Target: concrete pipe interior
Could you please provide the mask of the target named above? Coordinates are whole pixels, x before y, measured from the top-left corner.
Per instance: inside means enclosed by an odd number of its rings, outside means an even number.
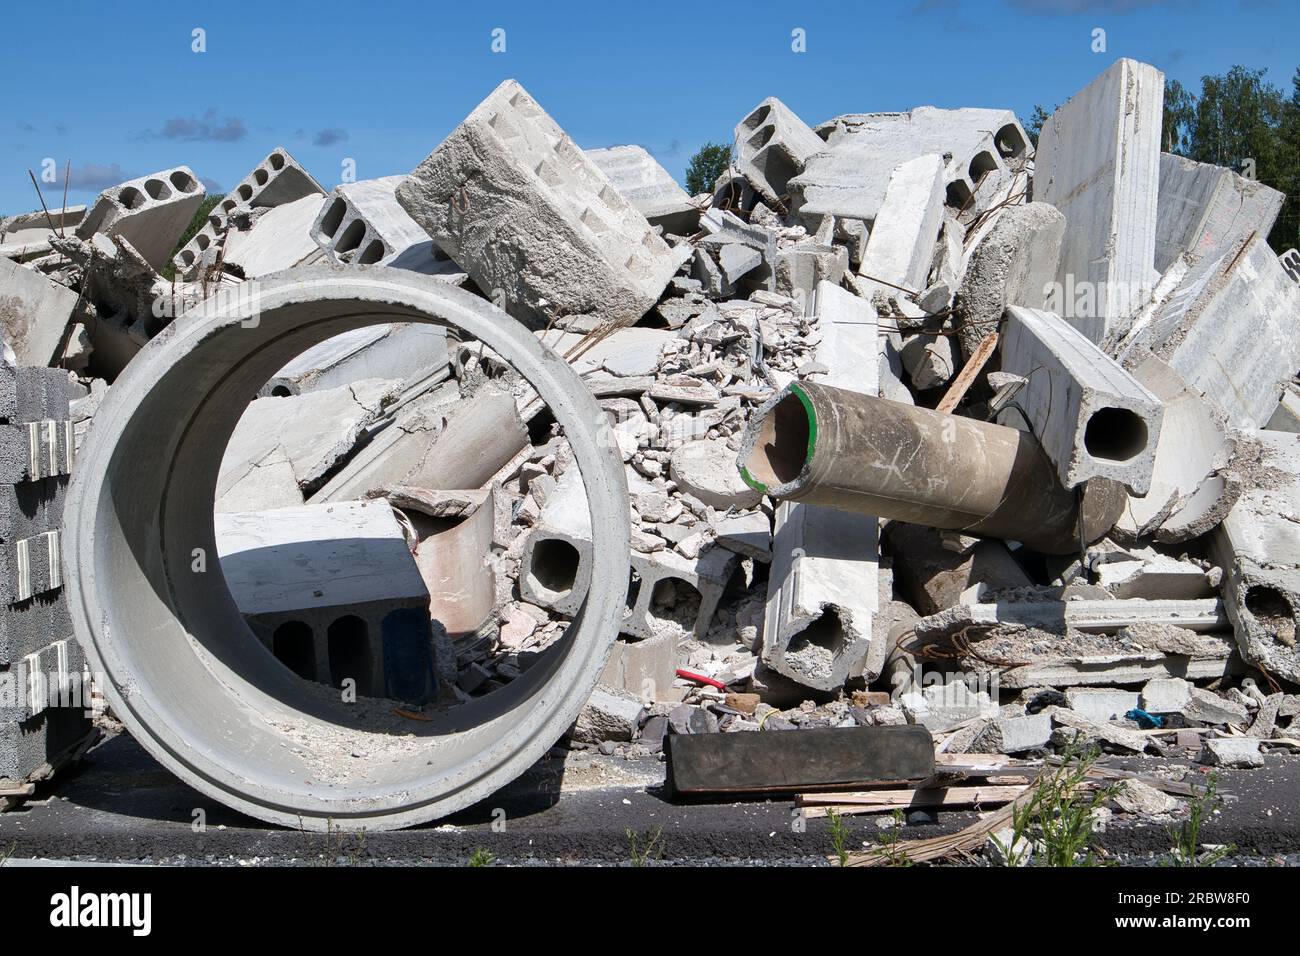
[[[628,521],[624,472],[604,415],[571,368],[514,321],[479,298],[412,273],[379,268],[298,270],[242,286],[238,302],[211,300],[185,315],[147,345],[116,383],[96,416],[70,489],[66,518],[68,579],[75,631],[115,713],[148,751],[198,790],[260,819],[304,828],[390,828],[427,821],[472,804],[524,772],[560,737],[586,700],[612,647],[627,588]],[[420,721],[398,717],[392,701],[362,699],[346,705],[337,691],[298,676],[254,636],[233,601],[217,560],[212,507],[222,453],[243,411],[264,383],[293,357],[331,336],[362,326],[390,322],[435,322],[463,329],[513,365],[549,406],[569,441],[589,495],[594,566],[618,571],[592,575],[583,606],[551,653],[508,686]]]
[[[811,460],[815,442],[816,424],[812,405],[800,389],[792,388],[790,392],[769,409],[760,423],[757,438],[742,470],[742,476],[753,486],[763,489],[788,485],[798,478],[807,462]]]
[[[1148,431],[1145,421],[1137,414],[1129,409],[1107,406],[1098,409],[1090,415],[1085,428],[1084,445],[1089,455],[1098,459],[1116,462],[1129,461],[1142,453],[1148,445]]]

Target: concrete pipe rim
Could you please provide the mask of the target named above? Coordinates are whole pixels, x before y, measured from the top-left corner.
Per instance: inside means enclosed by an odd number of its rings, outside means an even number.
[[[798,383],[790,383],[766,401],[752,413],[737,456],[737,466],[742,480],[755,491],[778,498],[796,497],[807,481],[816,449],[819,428],[816,412],[811,397]]]
[[[216,472],[235,423],[257,391],[248,385],[282,359],[349,328],[395,321],[425,321],[465,330],[510,362],[549,407],[566,434],[589,494],[594,569],[620,566],[630,550],[625,475],[609,423],[573,368],[518,323],[476,296],[421,275],[382,266],[339,268],[322,266],[281,273],[238,286],[239,297],[211,298],[177,319],[138,354],[114,384],[92,424],[69,486],[64,520],[68,597],[74,632],[110,706],[148,753],[201,793],[257,819],[300,829],[391,829],[427,822],[472,805],[524,773],[561,737],[586,701],[613,647],[626,594],[627,573],[592,575],[582,609],[544,659],[511,684],[394,733],[391,721],[370,727],[366,710],[348,711],[335,690],[303,681],[284,667],[262,669],[263,660],[275,660],[238,615],[216,558],[212,513]],[[212,545],[212,565],[202,577],[181,564],[190,540]],[[379,746],[375,761],[346,761],[361,746]],[[153,442],[160,456],[150,469],[135,452]],[[382,714],[394,702],[382,701],[373,710]]]

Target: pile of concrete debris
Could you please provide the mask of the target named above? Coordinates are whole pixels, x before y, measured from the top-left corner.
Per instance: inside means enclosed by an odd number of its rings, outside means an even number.
[[[171,255],[205,196],[198,176],[183,166],[107,189],[95,203],[0,221],[0,317],[10,352],[0,383],[7,472],[0,672],[21,688],[54,687],[0,707],[0,786],[15,794],[84,742],[84,716],[60,723],[59,697],[83,665],[61,597],[59,495],[96,410],[142,347],[167,348],[174,319],[207,299],[257,300],[262,278],[324,262],[340,275],[381,266],[470,291],[525,327],[577,371],[604,412],[625,471],[631,546],[626,563],[596,567],[588,494],[568,435],[521,374],[483,342],[436,324],[390,321],[330,337],[285,365],[251,400],[228,443],[215,488],[216,538],[224,578],[253,635],[299,678],[393,701],[414,721],[502,690],[561,646],[596,576],[628,579],[626,610],[598,686],[567,738],[607,753],[660,752],[666,735],[898,724],[923,724],[943,753],[1041,754],[1089,743],[1117,753],[1199,753],[1206,762],[1255,767],[1264,748],[1296,747],[1300,566],[1300,288],[1265,242],[1284,196],[1231,171],[1159,153],[1163,74],[1122,59],[1051,115],[1035,150],[1011,111],[966,109],[840,115],[812,129],[773,97],[737,124],[733,164],[710,193],[689,197],[640,146],[581,151],[517,82],[504,82],[410,174],[323,188],[280,147],[225,196],[196,235]]]

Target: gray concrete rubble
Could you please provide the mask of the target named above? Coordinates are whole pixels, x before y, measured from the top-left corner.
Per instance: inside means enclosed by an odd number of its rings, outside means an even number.
[[[1298,746],[1300,571],[1300,257],[1265,244],[1282,195],[1226,169],[1161,155],[1160,72],[1120,59],[1045,121],[1037,154],[1012,111],[974,108],[845,113],[812,127],[774,97],[739,119],[729,168],[691,197],[646,148],[581,149],[516,81],[503,82],[459,126],[436,131],[416,169],[377,168],[327,191],[280,146],[194,223],[203,188],[188,166],[114,186],[89,207],[25,211],[0,223],[0,808],[35,795],[114,717],[149,755],[203,795],[263,821],[315,831],[417,825],[478,804],[558,746],[582,762],[668,759],[675,740],[739,733],[888,731],[932,739],[936,772],[1033,774],[1082,746],[1128,757],[1177,757],[1246,772]],[[1181,813],[1145,774],[1113,798],[1118,813],[1169,819]],[[110,711],[91,722],[77,690]]]
[[[1056,465],[1060,479],[1066,487],[1074,487],[1097,476],[1123,483],[1133,495],[1148,493],[1164,410],[1160,400],[1067,321],[1050,312],[1013,306],[1007,309],[1001,348],[1001,371],[1026,377],[1026,384],[1015,401],[1043,448]]]
[[[687,237],[697,230],[701,211],[683,189],[647,150],[637,144],[584,150],[588,158],[608,177],[620,194],[640,212],[652,226],[659,227],[666,233]]]
[[[1035,156],[1033,200],[1052,204],[1065,215],[1068,227],[1063,238],[1057,276],[1063,298],[1061,314],[1095,343],[1102,343],[1142,305],[1156,279],[1155,266],[1163,74],[1153,66],[1122,58],[1053,113],[1044,123]],[[1075,289],[1092,296],[1085,308]]]
[[[398,201],[431,238],[489,294],[500,297],[510,315],[542,325],[559,316],[588,315],[605,322],[635,322],[655,303],[691,248],[673,248],[655,234],[644,217],[516,81],[510,80],[498,87],[397,189]]]

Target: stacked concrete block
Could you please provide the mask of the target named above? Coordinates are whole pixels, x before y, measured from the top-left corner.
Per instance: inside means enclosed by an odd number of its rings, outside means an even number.
[[[813,225],[827,214],[874,223],[883,202],[891,173],[896,166],[928,154],[945,155],[944,197],[947,205],[965,217],[984,208],[996,191],[990,187],[1020,172],[1032,154],[1028,138],[1011,111],[976,109],[945,110],[926,106],[903,113],[848,114],[819,125],[816,132],[827,141],[827,149],[809,159],[805,171],[789,181],[792,207],[806,224]]]
[[[858,271],[869,282],[876,280],[890,287],[919,292],[925,285],[943,222],[944,164],[942,156],[931,154],[900,164],[891,174],[876,224],[868,239]]]
[[[1217,257],[1254,234],[1265,237],[1269,234],[1285,199],[1284,194],[1258,181],[1247,179],[1226,168],[1196,162],[1183,157],[1162,153],[1160,157],[1157,225],[1154,266],[1162,274],[1179,255],[1186,254],[1193,263],[1207,257]]]
[[[651,225],[661,227],[663,232],[688,237],[698,229],[700,211],[685,191],[657,161],[642,146],[626,145],[585,151],[587,156],[605,173],[623,197],[642,213]]]
[[[392,264],[394,259],[416,246],[425,248],[431,267],[435,257],[434,246],[426,233],[397,202],[396,189],[406,177],[394,176],[373,180],[339,184],[322,207],[310,230],[312,239],[334,260],[356,264]]]
[[[397,188],[398,201],[440,247],[490,296],[502,298],[509,314],[539,327],[561,316],[583,315],[614,323],[630,323],[640,318],[658,299],[691,250],[671,248],[608,179],[516,81],[505,81]]]
[[[216,533],[222,573],[239,608],[255,634],[280,662],[303,678],[340,687],[350,678],[360,696],[389,696],[401,700],[425,700],[436,696],[428,591],[390,504],[383,499],[216,515]]]
[[[1137,366],[1151,353],[1166,362],[1189,385],[1199,390],[1223,412],[1231,426],[1241,428],[1263,427],[1276,410],[1284,388],[1300,366],[1300,287],[1290,280],[1263,236],[1256,236],[1215,258],[1204,258],[1189,271],[1177,289],[1161,305],[1150,322],[1119,351],[1120,359],[1128,367]]]
[[[1289,432],[1258,431],[1249,435],[1260,456],[1258,474],[1267,478],[1244,490],[1230,512],[1211,536],[1214,558],[1225,570],[1224,588],[1226,609],[1234,624],[1239,648],[1245,659],[1289,682],[1300,682],[1300,654],[1296,640],[1300,617],[1300,526],[1295,517],[1296,502],[1300,500],[1300,436]]]
[[[1160,400],[1075,328],[1054,313],[1015,306],[1008,308],[1001,343],[1002,371],[1026,378],[1016,406],[1027,411],[1031,430],[1055,465],[1064,486],[1073,488],[1097,476],[1123,483],[1132,493],[1141,496],[1149,490],[1163,413]]]
[[[128,241],[155,270],[160,270],[202,203],[206,192],[196,175],[187,167],[181,166],[129,181],[102,192],[75,231],[78,238],[87,239],[98,232],[110,237],[119,236]]]
[[[51,280],[41,273],[12,260],[0,257],[0,335],[12,349],[19,365],[43,366],[57,360],[64,337],[78,300],[75,292]]]
[[[816,505],[786,501],[776,508],[762,650],[762,661],[774,671],[810,687],[825,690],[841,686],[851,676],[865,676],[868,681],[879,675],[866,665],[873,638],[872,619],[878,608],[879,520],[873,516],[849,514]],[[878,392],[877,317],[870,303],[826,281],[818,285],[814,306],[822,339],[815,358],[828,371],[812,375],[813,380],[874,395]]]
[[[784,206],[790,180],[803,172],[810,158],[826,149],[826,145],[799,117],[777,98],[769,97],[748,114],[735,128],[739,170],[764,200],[778,207]]]
[[[74,450],[69,409],[72,388],[66,371],[42,367],[18,367],[0,363],[0,546],[0,729],[0,795],[56,768],[92,732],[85,708],[89,693],[82,693],[84,664],[72,634],[63,586],[61,521],[64,498]]]
[[[307,171],[282,147],[278,146],[228,193],[211,213],[203,227],[177,254],[172,261],[179,275],[187,279],[193,278],[204,265],[214,261],[222,245],[230,216],[237,212],[260,208],[271,208],[293,202],[310,195],[325,195],[325,191]]]
[[[1094,298],[1092,307],[1081,312],[1067,307],[1061,314],[1096,344],[1118,331],[1145,301],[1154,285],[1164,75],[1153,66],[1122,58],[1053,113],[1042,127],[1035,159],[1032,199],[1054,205],[1064,214],[1069,226],[1063,241],[1057,280],[1067,292],[1086,283]]]

